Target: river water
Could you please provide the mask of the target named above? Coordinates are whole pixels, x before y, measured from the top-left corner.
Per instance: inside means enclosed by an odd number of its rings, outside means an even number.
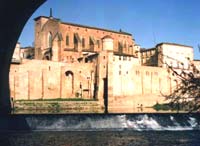
[[[128,114],[130,115],[16,115],[9,117],[4,117],[0,119],[1,126],[0,127],[0,146],[71,146],[140,146],[200,146],[200,115],[196,114],[141,114],[135,115]]]

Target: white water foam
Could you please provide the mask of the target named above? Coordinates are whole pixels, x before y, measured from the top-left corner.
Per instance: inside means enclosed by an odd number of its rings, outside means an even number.
[[[127,123],[128,127],[135,130],[139,130],[140,131],[145,129],[148,130],[154,130],[152,129],[156,130],[155,129],[159,130],[162,129],[162,128],[157,121],[152,118],[147,116],[148,115],[143,115],[145,116],[140,117],[140,119],[132,120],[134,121],[127,120]]]
[[[123,130],[121,129],[132,130],[142,131],[144,130],[149,131],[147,130],[164,131],[164,130],[171,131],[194,130],[199,130],[200,126],[199,126],[196,118],[192,117],[183,118],[183,119],[177,118],[173,116],[164,117],[144,115],[134,116],[120,115],[108,116],[110,115],[106,116],[101,116],[93,118],[95,117],[88,116],[85,118],[78,117],[74,118],[73,116],[71,117],[61,117],[50,119],[52,118],[37,119],[39,118],[27,118],[27,122],[29,125],[33,130],[42,131],[58,131],[83,130],[95,131],[96,130]],[[184,120],[186,121],[181,121]]]

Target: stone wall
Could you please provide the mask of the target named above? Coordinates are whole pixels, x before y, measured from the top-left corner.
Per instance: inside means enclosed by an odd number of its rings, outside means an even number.
[[[26,100],[43,99],[68,98],[74,98],[76,97],[88,99],[93,99],[94,97],[93,92],[94,94],[94,88],[93,88],[95,80],[94,79],[95,71],[92,63],[84,63],[86,64],[78,63],[73,63],[69,64],[49,61],[29,60],[23,60],[23,63],[20,65],[11,65],[10,74],[10,87],[11,95],[15,100],[28,99]]]
[[[112,86],[112,94],[109,94],[114,96],[107,97],[112,99],[110,100],[109,104],[109,112],[113,113],[120,112],[134,112],[136,111],[138,107],[151,107],[157,103],[167,103],[166,98],[162,95],[167,95],[172,92],[177,87],[177,83],[172,76],[168,73],[167,69],[166,69],[155,67],[140,66],[134,65],[134,61],[129,60],[118,60],[116,58],[114,62],[110,68],[113,67],[113,75],[112,79],[108,82],[113,85],[109,85]]]
[[[130,56],[122,56],[114,55],[113,52],[106,51],[102,51],[97,58],[98,66],[96,67],[94,63],[65,63],[49,61],[33,60],[23,60],[22,65],[11,65],[10,74],[10,86],[11,96],[15,101],[20,100],[43,100],[62,99],[76,98],[88,100],[96,100],[101,110],[105,105],[105,99],[108,103],[108,112],[113,113],[122,112],[120,113],[133,112],[139,107],[151,107],[157,103],[166,103],[165,99],[162,94],[166,95],[172,92],[177,85],[177,83],[167,71],[167,69],[155,67],[139,66],[138,59]],[[74,104],[78,102],[74,100]]]

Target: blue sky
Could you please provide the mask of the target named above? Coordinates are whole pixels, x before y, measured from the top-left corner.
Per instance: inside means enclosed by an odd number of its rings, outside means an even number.
[[[49,16],[49,9],[52,8],[53,10],[53,16],[59,18],[63,21],[92,26],[114,30],[118,31],[120,29],[127,32],[131,33],[137,44],[140,44],[142,48],[150,48],[161,42],[168,42],[188,45],[194,47],[194,59],[200,59],[200,53],[198,48],[198,44],[200,44],[200,0],[47,0],[32,16],[27,23],[20,37],[19,41],[23,47],[32,45],[34,38],[34,18],[42,15]]]

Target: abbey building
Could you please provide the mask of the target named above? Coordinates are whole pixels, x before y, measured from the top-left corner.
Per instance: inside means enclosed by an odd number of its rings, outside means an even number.
[[[98,105],[99,109],[107,110],[109,112],[132,112],[140,106],[147,107],[153,106],[157,103],[162,103],[166,101],[162,94],[171,93],[177,86],[178,82],[167,70],[167,65],[170,65],[177,69],[191,70],[190,64],[193,63],[193,48],[189,46],[171,43],[161,43],[150,49],[144,49],[136,44],[132,34],[121,31],[116,31],[76,24],[63,22],[59,19],[51,17],[40,16],[35,19],[35,43],[33,51],[34,57],[32,60],[22,59],[21,65],[11,65],[10,82],[11,95],[15,101],[21,99],[26,100],[49,99],[74,99],[78,98],[88,100]]]

